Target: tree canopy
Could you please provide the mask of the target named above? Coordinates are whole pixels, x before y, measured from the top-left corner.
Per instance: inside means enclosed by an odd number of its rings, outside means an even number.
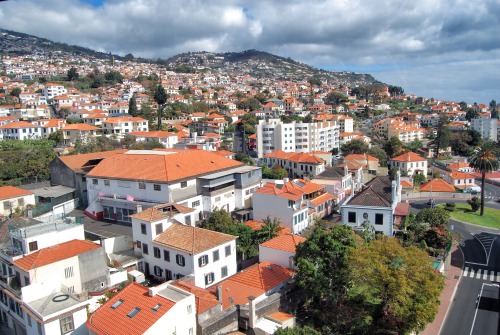
[[[432,227],[441,225],[445,225],[448,223],[450,216],[449,212],[442,208],[438,207],[434,208],[426,208],[418,212],[416,216],[416,222],[428,223]]]
[[[355,139],[342,145],[340,149],[343,155],[346,156],[350,154],[360,154],[367,153],[370,149],[366,143],[362,140],[358,139]]]
[[[498,158],[495,154],[494,147],[494,143],[488,141],[484,141],[480,146],[476,148],[470,159],[470,167],[476,171],[481,173],[481,202],[480,215],[483,216],[484,214],[484,198],[486,173],[497,171],[499,167],[499,162]]]

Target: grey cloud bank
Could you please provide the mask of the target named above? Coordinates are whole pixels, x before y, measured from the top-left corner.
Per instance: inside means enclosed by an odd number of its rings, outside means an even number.
[[[195,0],[108,0],[97,8],[76,0],[17,0],[0,4],[0,27],[63,42],[121,54],[132,53],[137,56],[167,58],[178,53],[192,51],[240,51],[248,49],[262,50],[325,69],[342,69],[371,73],[379,80],[404,87],[406,92],[438,99],[484,103],[493,99],[500,100],[500,2],[496,0],[424,0],[420,1],[392,0],[275,1]]]

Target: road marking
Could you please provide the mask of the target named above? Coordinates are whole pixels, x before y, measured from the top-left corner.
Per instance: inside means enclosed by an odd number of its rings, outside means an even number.
[[[473,269],[472,268],[469,274],[469,277],[473,278],[475,275],[475,270]]]
[[[465,267],[464,272],[464,274],[467,274],[464,276],[468,276],[469,267]]]
[[[481,269],[478,269],[477,274],[476,272],[476,277],[474,278],[479,279],[481,278]]]
[[[467,262],[463,262],[467,264],[478,265],[483,266],[487,266],[487,264],[481,263],[469,262],[465,261]]]
[[[488,276],[488,270],[484,270],[483,275],[483,280],[487,280]]]
[[[500,272],[497,272],[496,277],[496,281],[499,282],[500,282]]]
[[[495,280],[495,276],[494,271],[491,271],[490,274],[490,279],[488,280],[493,281]]]

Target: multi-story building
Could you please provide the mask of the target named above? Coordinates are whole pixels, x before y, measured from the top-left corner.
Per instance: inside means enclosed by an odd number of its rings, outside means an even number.
[[[33,192],[12,186],[4,186],[0,188],[0,216],[8,216],[14,214],[12,213],[21,212],[29,205],[35,205],[35,197]]]
[[[400,124],[389,125],[387,132],[387,139],[394,137],[398,138],[401,142],[406,143],[410,143],[416,140],[422,140],[424,137],[425,131],[421,128],[417,126],[412,125]]]
[[[0,126],[0,139],[24,140],[31,139],[38,139],[42,138],[42,126],[41,126],[24,121],[16,121],[14,122],[10,122]]]
[[[402,176],[407,176],[411,177],[415,174],[421,174],[425,177],[427,177],[428,169],[428,164],[427,159],[420,156],[413,152],[409,152],[390,159],[389,163],[392,167],[400,170]]]
[[[131,216],[136,253],[141,254],[144,261],[139,263],[139,269],[159,280],[167,280],[176,279],[190,275],[194,278],[192,284],[204,288],[220,281],[226,277],[236,273],[236,248],[235,241],[238,237],[196,227],[194,227],[193,209],[174,203],[170,203],[149,208]]]
[[[291,229],[294,234],[301,233],[308,227],[314,224],[314,217],[323,218],[332,212],[334,204],[335,197],[327,192],[325,186],[313,183],[309,181],[298,179],[291,180],[286,179],[281,183],[277,183],[269,182],[254,192],[253,201],[253,217],[255,221],[260,221],[266,219],[267,217],[279,219],[282,225]]]
[[[63,142],[68,145],[73,145],[79,140],[83,143],[87,143],[90,139],[96,136],[100,130],[98,127],[87,124],[79,123],[74,124],[65,124],[61,129],[63,136]]]
[[[86,176],[89,205],[86,210],[87,214],[94,217],[126,222],[131,222],[130,215],[135,213],[137,205],[147,208],[170,202],[174,202],[195,209],[194,221],[199,220],[217,207],[230,212],[239,209],[251,207],[251,192],[260,186],[262,175],[260,167],[252,167],[209,151],[199,150],[166,149],[164,150],[132,150],[111,156],[98,163]]]
[[[309,153],[286,153],[280,150],[277,150],[265,155],[262,161],[264,165],[270,168],[275,166],[279,166],[287,170],[288,176],[302,178],[307,177],[305,176],[313,177],[319,174],[325,170],[325,161],[321,158]]]
[[[48,99],[52,99],[56,97],[67,93],[67,92],[66,88],[62,85],[53,83],[46,83],[44,86],[43,93],[47,100]]]
[[[471,128],[481,133],[482,138],[496,142],[498,139],[498,124],[499,120],[495,118],[485,117],[479,117],[471,120]]]
[[[131,132],[144,132],[148,131],[148,120],[138,117],[126,116],[124,117],[113,117],[102,121],[102,129],[104,134],[111,134],[116,136],[119,138],[123,138],[127,134]]]
[[[330,151],[334,148],[339,148],[339,126],[334,121],[329,121],[310,123],[284,123],[279,119],[271,119],[267,120],[260,120],[258,125],[256,125],[257,143],[257,149],[258,157],[261,158],[265,155],[275,150],[281,150],[285,152],[295,152]]]

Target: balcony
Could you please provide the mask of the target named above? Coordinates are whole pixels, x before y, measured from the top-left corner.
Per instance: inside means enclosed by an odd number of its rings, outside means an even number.
[[[19,248],[11,246],[12,247],[8,247],[1,249],[0,250],[0,256],[9,262],[12,262],[16,257],[21,256],[23,255],[23,251]]]

